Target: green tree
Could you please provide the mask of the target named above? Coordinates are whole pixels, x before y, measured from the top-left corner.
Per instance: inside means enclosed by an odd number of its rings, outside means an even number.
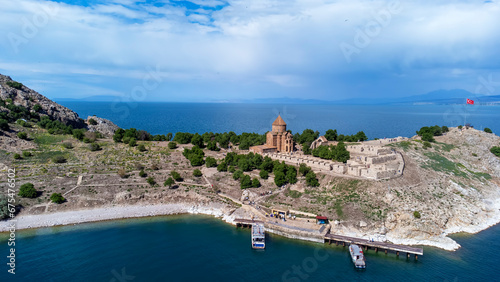
[[[366,135],[363,131],[359,131],[355,136],[356,136],[357,141],[364,141],[368,140],[368,139]]]
[[[312,151],[310,147],[311,147],[311,144],[309,142],[305,142],[307,143],[302,144],[302,150],[305,155],[311,155]]]
[[[180,174],[177,171],[173,170],[175,171],[171,171],[171,173],[170,173],[172,177],[175,181],[179,182],[183,181],[183,179]]]
[[[239,169],[237,170],[233,173],[233,179],[236,180],[240,179],[244,175],[242,170]]]
[[[168,148],[171,149],[176,149],[177,147],[177,143],[173,141],[170,141],[168,144]]]
[[[217,167],[217,171],[221,172],[229,170],[228,169],[228,167],[226,162],[224,161],[220,163]]]
[[[19,132],[17,135],[18,138],[26,140],[27,138],[28,137],[26,132]]]
[[[59,193],[53,193],[52,195],[51,193],[50,199],[53,203],[60,204],[64,202],[65,200],[65,198]]]
[[[8,131],[10,128],[10,127],[7,120],[3,119],[0,119],[0,129],[4,131]]]
[[[249,162],[246,158],[241,158],[238,162],[238,168],[244,171],[249,171],[251,170],[251,166]]]
[[[202,174],[201,170],[197,169],[196,168],[193,172],[193,176],[197,177],[201,177],[202,175]]]
[[[15,153],[13,157],[15,159],[22,159],[21,155],[17,153]]]
[[[301,163],[299,167],[299,175],[303,176],[307,175],[308,172],[311,171],[311,168],[306,165],[307,164]]]
[[[297,171],[295,167],[293,166],[288,166],[287,169],[286,175],[286,179],[288,183],[295,184],[297,181]]]
[[[215,158],[211,157],[206,157],[205,163],[207,168],[213,167],[217,167],[217,160]]]
[[[169,178],[165,180],[164,184],[165,188],[167,185],[169,188],[170,189],[175,183],[174,179],[171,177],[169,177]]]
[[[335,153],[334,153],[336,161],[346,163],[350,158],[350,154],[348,150],[346,148],[344,143],[343,142],[339,142],[335,148]]]
[[[205,147],[204,146],[203,138],[197,133],[191,138],[191,144],[192,144],[201,148]]]
[[[415,218],[420,219],[421,218],[421,214],[417,211],[413,211],[415,212],[413,214]]]
[[[286,176],[284,172],[282,171],[276,171],[275,174],[274,181],[276,185],[276,186],[280,187],[286,184]]]
[[[259,188],[261,185],[260,181],[256,178],[253,178],[252,181],[252,187],[257,188]]]
[[[21,184],[18,195],[25,198],[33,198],[37,197],[37,192],[32,183],[26,183],[22,185]]]
[[[166,141],[170,141],[172,138],[173,134],[171,133],[167,133],[166,138],[165,142]]]
[[[430,142],[426,141],[423,142],[423,147],[424,149],[431,148],[432,148],[432,144],[431,146]]]
[[[334,130],[330,129],[326,131],[325,135],[324,135],[327,140],[330,141],[337,141],[338,133],[337,135],[337,131],[336,129]]]
[[[89,125],[97,125],[97,121],[95,119],[91,118],[88,120]]]
[[[432,134],[433,133],[427,132],[426,133],[422,133],[424,134],[421,136],[421,138],[423,141],[431,142],[435,142],[435,140]]]
[[[315,173],[313,171],[309,171],[306,175],[306,184],[311,187],[318,187],[320,185]]]
[[[485,127],[484,132],[489,133],[493,133],[491,129],[490,128],[486,128]]]
[[[207,149],[211,150],[212,151],[220,151],[220,150],[217,146],[217,145],[216,141],[209,141],[207,144]]]
[[[259,174],[259,176],[263,179],[268,179],[269,175],[269,173],[265,170],[261,170]]]
[[[252,186],[252,181],[249,175],[243,175],[240,180],[240,188],[243,189],[251,188]]]
[[[144,152],[148,150],[146,149],[144,144],[139,144],[137,148],[140,152]]]
[[[31,152],[27,151],[23,151],[22,154],[24,158],[27,158],[32,156]]]

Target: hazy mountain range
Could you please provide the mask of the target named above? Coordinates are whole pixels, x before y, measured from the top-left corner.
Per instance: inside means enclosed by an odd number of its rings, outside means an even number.
[[[491,96],[472,93],[462,89],[455,89],[453,90],[438,90],[430,92],[426,94],[403,97],[394,97],[390,98],[386,97],[380,98],[375,97],[371,98],[356,98],[330,101],[326,100],[306,99],[301,99],[285,97],[250,99],[213,100],[207,102],[216,103],[252,103],[275,104],[335,104],[339,105],[354,104],[362,105],[401,104],[465,104],[467,99],[474,100],[476,104],[500,104],[500,95]],[[56,98],[55,101],[74,101],[97,102],[123,102],[127,100],[116,96],[91,96],[79,99],[67,98]]]

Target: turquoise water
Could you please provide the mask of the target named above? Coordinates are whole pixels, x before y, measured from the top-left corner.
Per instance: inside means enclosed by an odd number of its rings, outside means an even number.
[[[154,134],[161,134],[181,132],[201,133],[208,132],[226,132],[233,131],[238,134],[242,132],[254,132],[262,134],[269,131],[272,123],[280,112],[289,129],[295,132],[301,132],[308,127],[323,133],[329,129],[338,129],[340,134],[355,134],[362,129],[370,139],[401,136],[411,137],[423,126],[436,125],[457,126],[466,122],[473,124],[478,130],[489,126],[495,133],[500,134],[500,106],[473,106],[465,107],[461,105],[361,105],[293,105],[252,104],[168,103],[143,103],[115,104],[108,102],[72,102],[62,101],[61,104],[75,111],[83,118],[93,115],[109,119],[122,128],[136,128],[146,130]]]
[[[293,240],[274,235],[268,236],[266,251],[253,251],[250,246],[250,230],[238,229],[212,217],[184,215],[85,224],[76,226],[58,227],[17,232],[17,267],[15,276],[7,273],[7,268],[4,263],[0,275],[0,281],[333,281],[338,280],[381,281],[498,281],[500,276],[500,243],[497,239],[500,232],[500,226],[496,226],[478,234],[453,236],[463,247],[455,252],[448,252],[430,247],[424,247],[424,255],[417,261],[403,257],[398,258],[393,254],[375,253],[369,250],[366,254],[368,268],[364,271],[354,270],[346,247]],[[9,254],[5,234],[0,241],[0,253],[3,258]],[[301,272],[293,273],[298,266]]]

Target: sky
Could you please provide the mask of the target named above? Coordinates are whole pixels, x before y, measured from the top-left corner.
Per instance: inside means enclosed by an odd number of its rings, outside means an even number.
[[[250,0],[133,1],[127,0],[100,1],[96,0],[61,1],[0,0],[0,73],[7,75],[50,98],[80,98],[92,96],[114,96],[134,101],[219,102],[275,97],[329,100],[356,98],[398,97],[422,94],[439,89],[464,89],[474,93],[500,96],[500,1],[438,1],[286,0]]]

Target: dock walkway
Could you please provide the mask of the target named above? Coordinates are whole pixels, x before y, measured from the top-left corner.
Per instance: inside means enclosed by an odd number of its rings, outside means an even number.
[[[423,255],[423,249],[414,247],[393,244],[389,243],[374,241],[359,238],[337,235],[332,234],[328,234],[324,236],[326,242],[330,243],[334,242],[338,244],[340,242],[344,244],[347,243],[353,243],[361,246],[366,249],[371,248],[375,249],[376,251],[383,250],[387,253],[388,250],[396,252],[397,256],[401,252],[406,253],[408,257],[410,254],[414,254],[417,259],[419,255]]]

